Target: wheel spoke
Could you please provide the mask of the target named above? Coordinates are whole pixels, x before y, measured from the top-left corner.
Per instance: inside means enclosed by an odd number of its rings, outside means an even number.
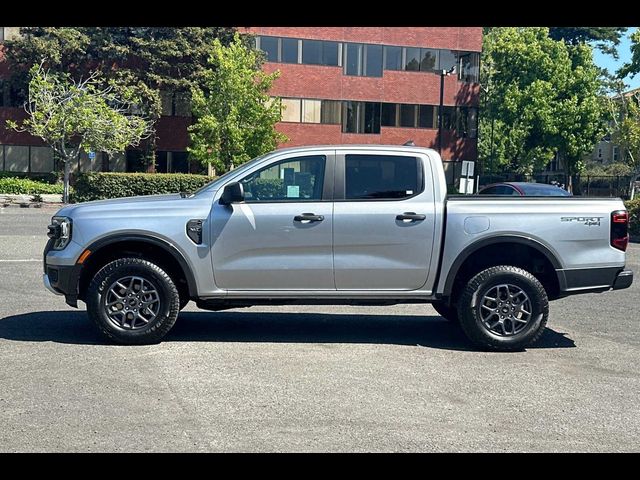
[[[118,279],[112,283],[104,297],[103,309],[107,316],[113,323],[121,328],[133,330],[143,328],[158,317],[160,309],[160,299],[158,291],[155,285],[147,279],[139,276],[125,276]]]
[[[479,303],[478,315],[486,328],[493,333],[502,336],[512,336],[517,334],[522,331],[531,319],[531,303],[529,298],[525,291],[517,285],[509,284],[499,284],[491,287],[487,290]]]

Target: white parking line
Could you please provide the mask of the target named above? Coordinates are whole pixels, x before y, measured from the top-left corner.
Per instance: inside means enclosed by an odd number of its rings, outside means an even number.
[[[0,263],[4,263],[21,262],[25,262],[23,263],[30,262],[42,262],[42,259],[0,259]]]

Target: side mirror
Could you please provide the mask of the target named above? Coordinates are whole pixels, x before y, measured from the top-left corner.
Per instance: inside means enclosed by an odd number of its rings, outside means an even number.
[[[220,199],[220,204],[225,205],[229,205],[235,203],[243,202],[245,198],[244,193],[243,185],[238,182],[233,182],[226,185],[224,188],[222,195]]]

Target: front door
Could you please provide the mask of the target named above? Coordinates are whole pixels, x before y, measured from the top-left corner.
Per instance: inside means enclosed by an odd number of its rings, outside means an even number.
[[[305,155],[301,154],[278,158],[267,165],[258,167],[240,180],[244,187],[245,202],[224,206],[215,201],[212,216],[212,260],[216,285],[223,290],[335,290],[333,274],[332,243],[333,208],[330,196],[333,182],[334,151],[328,151],[321,154]]]
[[[336,290],[417,290],[425,284],[430,267],[434,238],[435,208],[430,169],[422,163],[429,161],[426,156],[404,152],[375,153],[337,150],[334,214],[334,257]]]

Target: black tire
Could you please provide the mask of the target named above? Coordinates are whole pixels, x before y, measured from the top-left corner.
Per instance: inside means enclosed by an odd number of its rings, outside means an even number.
[[[441,317],[448,321],[458,323],[458,315],[457,308],[453,305],[448,305],[443,302],[435,302],[431,304],[431,305]]]
[[[157,343],[166,335],[176,322],[180,306],[180,297],[176,286],[168,274],[155,264],[140,258],[120,258],[107,264],[95,274],[89,285],[86,296],[87,310],[89,317],[96,326],[99,332],[109,341],[121,344],[135,345],[152,344]],[[107,315],[105,302],[108,295],[108,290],[113,283],[129,276],[141,277],[152,285],[157,293],[157,313],[155,317],[142,327],[128,328],[119,325]]]
[[[548,297],[543,286],[532,274],[518,267],[502,265],[489,268],[475,275],[467,284],[457,303],[460,324],[467,337],[476,345],[488,350],[501,351],[520,351],[537,341],[543,333],[548,319],[549,307]],[[518,289],[528,296],[531,311],[528,320],[525,324],[508,320],[508,312],[504,325],[496,326],[494,330],[490,329],[482,320],[480,311],[484,312],[485,319],[493,305],[488,294],[499,286],[508,284]],[[489,319],[496,322],[502,317],[494,315]],[[483,310],[482,304],[483,300],[487,302],[488,307]],[[503,308],[510,308],[505,302]],[[495,301],[496,311],[499,303]],[[500,287],[504,293],[504,287]]]

